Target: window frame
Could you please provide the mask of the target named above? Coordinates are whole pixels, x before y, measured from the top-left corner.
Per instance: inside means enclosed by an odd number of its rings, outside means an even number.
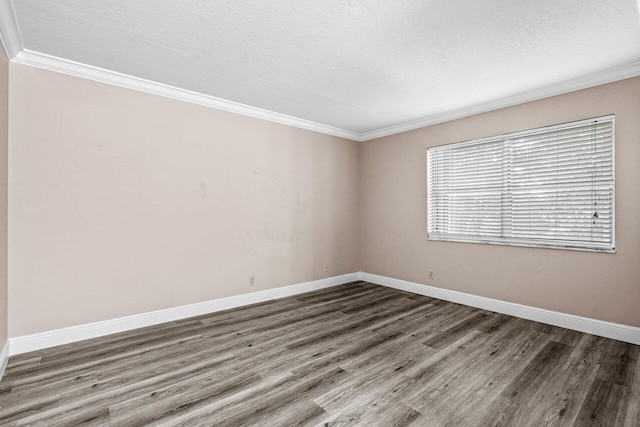
[[[616,156],[615,143],[616,137],[615,114],[609,114],[590,118],[513,132],[506,133],[488,137],[430,146],[426,151],[426,164],[427,222],[427,240],[432,241],[484,244],[504,246],[524,247],[581,251],[613,254],[617,253],[616,244]],[[598,121],[611,121],[611,153],[612,167],[611,220],[611,247],[601,248],[579,246],[573,242],[559,240],[555,243],[548,241],[542,241],[518,238],[509,238],[501,237],[500,240],[481,236],[455,235],[446,236],[433,234],[431,230],[431,206],[432,202],[430,193],[431,181],[429,166],[429,158],[431,150],[443,147],[461,147],[523,137],[565,128],[573,125],[578,126]]]

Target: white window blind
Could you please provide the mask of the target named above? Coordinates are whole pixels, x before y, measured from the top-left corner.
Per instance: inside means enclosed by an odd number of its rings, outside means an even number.
[[[430,240],[440,240],[593,250],[615,252],[614,213],[614,115],[431,148],[427,151],[428,198],[428,228]]]

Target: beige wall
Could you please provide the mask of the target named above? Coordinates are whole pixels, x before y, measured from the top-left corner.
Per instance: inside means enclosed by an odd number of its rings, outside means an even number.
[[[640,77],[362,143],[354,142],[12,63],[10,80],[9,179],[9,336],[16,336],[333,276],[359,270],[587,317],[640,326],[640,188]],[[616,113],[617,255],[609,254],[426,241],[426,147],[601,115]],[[0,177],[0,225],[2,218],[2,182]],[[0,280],[6,270],[0,252]],[[435,270],[436,280],[427,280],[427,271]],[[248,287],[250,275],[256,276],[256,287]],[[0,285],[0,308],[7,301]]]
[[[527,305],[640,327],[640,79],[635,78],[416,130],[363,143],[361,152],[362,210],[361,220],[362,264],[363,271]],[[597,116],[610,113],[616,114],[616,254],[427,241],[426,149],[431,146],[466,140]],[[435,271],[435,281],[427,280],[429,270]]]
[[[2,347],[7,337],[8,308],[7,299],[7,288],[8,284],[7,279],[7,217],[8,163],[7,159],[8,151],[8,98],[9,76],[9,63],[5,54],[4,49],[0,45],[0,350]],[[0,366],[2,362],[0,359]]]
[[[359,271],[358,213],[358,143],[346,140],[26,66],[11,63],[10,102],[9,299],[9,336],[16,336],[292,284]],[[256,277],[256,287],[248,287],[250,274]],[[323,272],[325,262],[330,270]]]

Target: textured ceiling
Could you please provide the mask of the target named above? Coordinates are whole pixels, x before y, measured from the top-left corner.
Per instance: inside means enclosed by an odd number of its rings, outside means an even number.
[[[12,0],[25,49],[35,51],[360,133],[477,105],[631,63],[640,60],[640,27],[636,0],[481,0],[421,0],[299,1],[197,0],[62,0],[50,1]]]

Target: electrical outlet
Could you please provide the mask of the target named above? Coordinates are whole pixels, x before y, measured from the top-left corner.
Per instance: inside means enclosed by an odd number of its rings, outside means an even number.
[[[328,272],[329,270],[328,265],[324,265],[324,272]]]
[[[434,280],[434,273],[433,271],[429,271],[428,274],[428,279],[430,280]]]
[[[251,276],[250,279],[249,286],[253,287],[254,285],[255,287],[255,276]]]

